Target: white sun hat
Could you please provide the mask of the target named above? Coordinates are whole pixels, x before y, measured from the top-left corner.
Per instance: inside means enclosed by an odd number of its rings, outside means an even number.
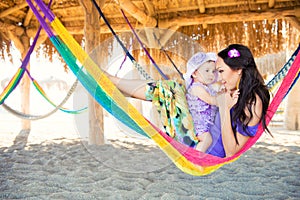
[[[208,61],[216,61],[217,57],[216,53],[210,52],[207,53],[203,52],[199,52],[195,54],[188,60],[187,65],[187,70],[185,74],[183,75],[185,82],[187,90],[188,88],[192,83],[192,77],[191,77],[194,72],[203,64]]]

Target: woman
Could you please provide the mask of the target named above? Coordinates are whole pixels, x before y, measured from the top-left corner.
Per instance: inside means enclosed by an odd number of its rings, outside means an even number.
[[[269,132],[266,126],[266,115],[270,99],[269,92],[265,85],[262,77],[258,70],[251,52],[247,47],[239,44],[233,44],[218,53],[218,57],[216,63],[216,68],[218,71],[225,91],[217,97],[217,104],[219,108],[219,113],[216,118],[213,126],[210,131],[213,137],[213,143],[207,153],[222,157],[228,157],[233,155],[239,151],[244,145],[248,141],[249,137],[252,137],[256,134],[259,123],[261,122],[264,128]]]
[[[247,47],[239,44],[232,44],[225,49],[218,53],[218,57],[216,63],[216,67],[219,73],[223,88],[223,92],[216,96],[216,100],[219,110],[214,123],[210,130],[213,140],[212,144],[206,152],[219,157],[228,157],[233,155],[241,149],[250,137],[254,136],[260,122],[266,130],[268,130],[265,122],[266,114],[270,98],[268,90],[264,84],[264,80],[258,70],[251,52]],[[167,130],[167,133],[179,141],[193,147],[197,146],[197,138],[190,131],[194,127],[185,126],[186,122],[193,121],[187,111],[182,109],[187,108],[185,96],[185,87],[173,81],[159,81],[152,83],[142,80],[130,80],[122,79],[108,75],[112,82],[124,93],[133,97],[145,100],[152,100],[157,106],[159,112],[164,116],[173,116],[173,122],[168,119],[168,123],[175,124],[176,130]],[[166,108],[163,113],[160,109],[162,105]],[[180,131],[184,133],[177,138]],[[173,108],[171,112],[167,108]],[[164,106],[171,104],[175,106]],[[164,97],[160,99],[162,93]],[[166,103],[164,99],[169,99]]]

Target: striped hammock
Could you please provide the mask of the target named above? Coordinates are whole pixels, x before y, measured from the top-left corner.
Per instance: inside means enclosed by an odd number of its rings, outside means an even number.
[[[41,0],[35,0],[37,9],[30,0],[26,0],[33,12],[48,35],[51,41],[71,70],[86,89],[95,99],[104,108],[120,121],[140,134],[144,135],[152,139],[180,170],[186,173],[197,176],[205,175],[211,173],[225,164],[235,161],[257,141],[264,131],[261,125],[259,127],[256,136],[249,139],[242,149],[236,154],[230,157],[222,158],[203,153],[188,147],[178,142],[156,127],[143,116],[134,106],[130,104],[124,96],[108,78],[92,59],[88,55],[68,32],[58,19],[45,5]],[[298,54],[280,86],[269,107],[267,123],[269,123],[274,114],[299,72],[300,61],[300,57]],[[38,10],[43,12],[50,24],[51,29],[41,15]],[[57,35],[54,35],[52,28]]]

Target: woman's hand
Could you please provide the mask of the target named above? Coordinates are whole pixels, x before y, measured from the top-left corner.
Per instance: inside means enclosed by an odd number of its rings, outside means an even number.
[[[217,105],[219,108],[228,109],[230,110],[237,102],[239,97],[239,90],[232,91],[228,91],[224,90],[224,92],[218,94],[216,98],[217,104]]]

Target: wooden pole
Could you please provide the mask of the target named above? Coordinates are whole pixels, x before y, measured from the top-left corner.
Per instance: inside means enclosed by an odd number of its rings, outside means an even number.
[[[79,0],[84,10],[85,14],[85,24],[84,28],[85,44],[85,51],[90,52],[97,47],[100,43],[100,28],[99,17],[96,9],[93,5],[91,1]],[[88,105],[89,109],[89,144],[98,144],[96,145],[104,144],[104,125],[103,108],[96,102],[92,96],[89,96],[89,101]],[[104,4],[104,0],[99,0],[98,5],[100,6]]]
[[[21,89],[21,112],[28,114],[30,113],[30,81],[31,83],[30,79],[27,74],[25,74],[22,79],[20,87]],[[21,39],[22,45],[23,43],[23,49],[26,51],[21,52],[22,58],[23,59],[24,59],[30,46],[29,43],[30,38],[27,36],[22,36]],[[31,128],[31,122],[32,121],[23,119],[22,122],[22,130],[27,130],[28,132]],[[28,63],[27,70],[30,71],[30,63]]]
[[[300,101],[299,97],[300,87],[300,81],[298,81],[294,86],[290,92],[287,99],[285,113],[284,126],[289,130],[300,130]]]
[[[25,31],[20,31],[23,33],[20,37],[16,32],[10,31],[8,31],[7,34],[10,40],[13,41],[16,47],[19,51],[23,60],[25,57],[28,51],[30,46],[29,42],[30,38],[27,36]],[[27,114],[29,114],[30,108],[30,80],[27,74],[25,74],[22,79],[20,83],[21,101],[21,112]],[[30,130],[31,128],[31,124],[30,120],[22,120],[22,130]],[[29,62],[27,68],[30,72],[30,67]]]

